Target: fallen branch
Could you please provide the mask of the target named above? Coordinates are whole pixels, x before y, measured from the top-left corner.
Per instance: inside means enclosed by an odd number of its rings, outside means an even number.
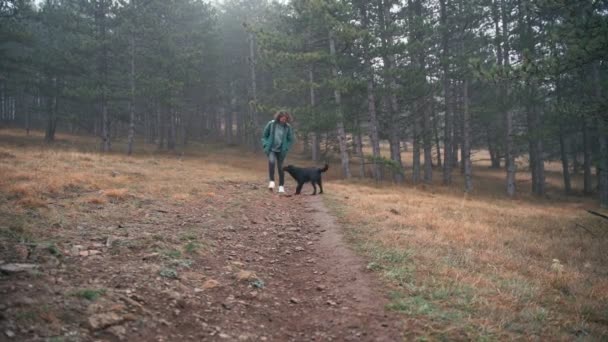
[[[591,210],[587,210],[587,212],[589,212],[591,214],[595,215],[604,219],[608,220],[608,216]]]

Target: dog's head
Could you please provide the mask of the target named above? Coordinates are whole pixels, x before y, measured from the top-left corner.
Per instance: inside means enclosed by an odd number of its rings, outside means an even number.
[[[287,165],[289,166],[285,166],[281,169],[283,169],[283,171],[290,172],[290,173],[294,171],[295,167],[292,165]]]

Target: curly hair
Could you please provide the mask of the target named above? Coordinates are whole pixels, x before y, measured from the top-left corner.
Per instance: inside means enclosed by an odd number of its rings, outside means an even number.
[[[278,120],[282,117],[286,117],[287,119],[286,123],[287,122],[291,122],[292,119],[290,113],[286,111],[281,110],[276,112],[274,118],[275,121],[280,121]]]

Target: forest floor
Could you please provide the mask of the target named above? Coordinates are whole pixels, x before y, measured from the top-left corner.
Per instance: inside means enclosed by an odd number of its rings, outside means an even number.
[[[432,186],[425,187],[378,185],[363,181],[338,181],[333,166],[325,181],[325,195],[280,196],[266,190],[265,159],[233,147],[201,146],[180,154],[164,154],[142,150],[132,157],[96,154],[94,142],[80,137],[62,136],[51,146],[40,144],[40,135],[26,137],[20,132],[0,129],[0,341],[200,341],[204,340],[281,341],[358,341],[507,339],[600,340],[608,337],[608,239],[601,221],[584,212],[594,204],[581,198],[520,199],[508,200],[481,190],[469,198],[452,189]],[[482,189],[492,189],[492,174],[477,183]],[[288,179],[287,190],[293,192],[293,182]]]

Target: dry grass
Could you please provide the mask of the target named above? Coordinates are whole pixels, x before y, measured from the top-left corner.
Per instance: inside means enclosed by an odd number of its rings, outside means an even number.
[[[382,273],[395,291],[391,308],[407,313],[406,320],[415,320],[427,329],[408,333],[433,339],[517,339],[572,340],[580,337],[598,341],[608,337],[608,255],[605,251],[608,244],[608,228],[582,210],[595,205],[593,200],[563,196],[559,188],[560,174],[552,172],[548,174],[549,196],[540,200],[523,191],[513,201],[504,197],[504,171],[488,169],[484,161],[475,165],[475,191],[466,197],[462,192],[462,181],[455,172],[455,185],[449,188],[441,186],[438,174],[433,184],[424,186],[377,184],[362,180],[336,181],[340,174],[339,166],[333,165],[324,179],[328,202],[340,216],[349,238],[370,260],[368,268]],[[59,142],[50,147],[40,144],[40,133],[25,138],[18,131],[0,130],[0,172],[3,176],[0,180],[0,214],[8,213],[0,222],[9,228],[5,235],[20,235],[22,240],[38,234],[38,224],[25,213],[35,209],[50,222],[61,222],[63,217],[76,217],[92,206],[106,206],[158,200],[186,202],[206,197],[225,196],[220,192],[212,192],[207,183],[245,182],[263,185],[266,181],[266,162],[263,157],[234,148],[215,146],[192,145],[180,155],[154,153],[154,146],[140,146],[135,156],[128,157],[120,153],[101,155],[96,152],[96,142],[89,138],[59,136]],[[287,161],[301,165],[313,165],[292,153]],[[529,187],[527,175],[518,174],[519,190]],[[575,222],[590,228],[595,236],[576,226]],[[293,190],[293,182],[287,177],[287,188]],[[55,199],[62,199],[61,208],[54,204]],[[475,158],[484,159],[482,152],[478,152]],[[122,145],[116,145],[115,150],[122,151]],[[404,152],[404,161],[412,157]]]
[[[17,202],[21,207],[30,209],[39,208],[43,208],[47,207],[47,203],[44,199],[32,197],[27,197],[17,201]]]
[[[93,139],[59,135],[58,143],[48,147],[40,142],[40,133],[35,133],[29,137],[24,137],[21,132],[12,130],[1,130],[0,135],[5,144],[0,149],[0,155],[12,157],[0,158],[0,173],[4,175],[0,181],[0,190],[9,198],[18,199],[24,202],[35,199],[50,199],[58,197],[79,197],[81,202],[103,204],[110,200],[123,200],[130,197],[136,198],[157,197],[182,201],[188,201],[205,192],[207,181],[228,180],[260,182],[262,175],[243,171],[253,169],[264,170],[264,160],[234,149],[221,149],[216,146],[192,146],[184,155],[164,154],[153,154],[154,146],[145,146],[136,156],[128,157],[119,153],[102,155],[95,152],[95,144]]]
[[[401,188],[375,185],[365,182],[339,182],[331,185],[331,203],[341,215],[350,237],[375,264],[371,267],[381,271],[402,296],[419,298],[420,303],[409,303],[403,310],[432,325],[445,319],[440,314],[454,311],[454,318],[436,332],[435,338],[445,335],[455,337],[449,330],[461,325],[457,330],[472,338],[481,337],[466,332],[464,327],[484,325],[486,335],[495,337],[516,336],[527,333],[550,339],[570,339],[572,331],[578,331],[575,322],[585,322],[583,333],[598,337],[608,334],[606,320],[599,324],[590,321],[590,316],[605,315],[608,305],[605,292],[608,256],[605,252],[608,238],[601,229],[602,223],[581,210],[585,206],[593,206],[592,202],[558,203],[521,196],[520,200],[509,200],[486,192],[466,197],[454,189],[435,186]],[[546,317],[542,323],[529,319],[530,312],[523,313],[522,309],[531,305],[540,309]],[[596,229],[597,238],[577,227],[576,222]],[[426,305],[436,309],[417,314],[410,306],[422,307]]]
[[[435,168],[433,183],[415,185],[411,183],[411,152],[402,152],[406,170],[406,186],[377,184],[364,180],[332,182],[327,200],[341,218],[349,238],[370,260],[368,269],[380,272],[395,291],[391,308],[406,313],[409,327],[424,326],[423,330],[410,332],[410,337],[456,340],[485,339],[608,340],[608,252],[608,224],[586,213],[584,209],[597,209],[597,200],[582,197],[582,178],[575,175],[572,180],[575,196],[566,196],[563,192],[561,165],[557,163],[546,163],[547,196],[540,198],[530,195],[531,182],[525,157],[517,161],[517,195],[513,200],[505,197],[505,170],[490,169],[487,151],[473,151],[474,171],[474,191],[470,194],[463,194],[463,180],[458,170],[454,170],[454,181],[451,187],[441,186],[441,171]],[[389,158],[389,148],[387,144],[381,146],[382,155]],[[357,174],[358,167],[353,167],[353,172]],[[591,233],[579,226],[586,226]]]
[[[116,144],[113,148],[118,152],[102,155],[96,151],[95,139],[60,135],[57,143],[48,146],[42,142],[42,133],[34,132],[30,138],[15,130],[0,130],[0,211],[0,253],[3,248],[3,240],[20,241],[70,239],[66,236],[59,236],[49,227],[60,225],[69,231],[77,232],[77,226],[91,221],[118,222],[125,216],[136,215],[140,206],[165,201],[185,203],[207,196],[223,195],[212,193],[208,184],[229,181],[254,182],[261,185],[265,180],[263,171],[266,166],[263,158],[234,149],[226,149],[220,146],[208,146],[194,145],[182,155],[165,153],[155,153],[155,146],[137,145],[141,147],[134,156],[128,157],[121,152],[123,146]],[[106,215],[106,208],[112,215]]]
[[[108,202],[106,198],[98,196],[92,196],[83,199],[83,202],[86,203],[98,205],[102,205],[107,203]]]
[[[34,185],[32,184],[27,183],[23,183],[19,182],[21,183],[14,184],[10,186],[9,187],[7,192],[9,196],[19,198],[29,197],[34,195],[35,193]]]
[[[112,189],[102,190],[101,193],[107,197],[111,199],[117,200],[126,199],[128,194],[128,189],[123,188],[121,189]]]

